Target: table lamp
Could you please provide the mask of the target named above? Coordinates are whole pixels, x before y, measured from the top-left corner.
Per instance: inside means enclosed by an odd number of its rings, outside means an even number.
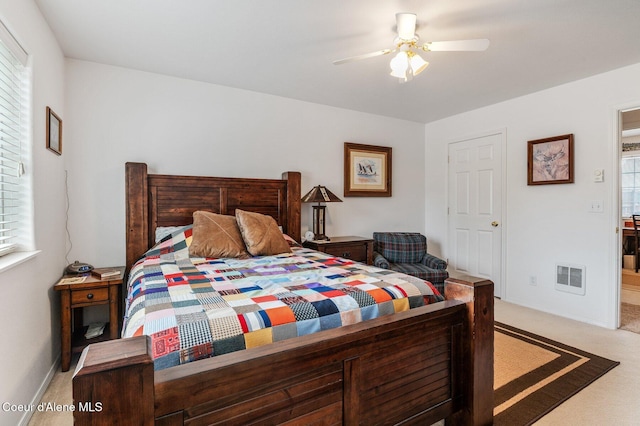
[[[318,185],[310,190],[301,200],[304,203],[318,203],[313,206],[313,226],[314,240],[330,240],[325,234],[325,210],[326,206],[321,203],[334,202],[341,202],[343,201],[325,187],[326,186]]]

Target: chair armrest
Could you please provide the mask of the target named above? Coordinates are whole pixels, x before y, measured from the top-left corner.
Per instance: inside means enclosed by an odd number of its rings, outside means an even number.
[[[444,270],[447,268],[447,263],[446,261],[428,253],[425,253],[424,257],[421,262],[423,264],[428,267],[433,269]]]
[[[373,262],[374,266],[385,269],[389,269],[389,263],[387,259],[377,252],[373,251]]]

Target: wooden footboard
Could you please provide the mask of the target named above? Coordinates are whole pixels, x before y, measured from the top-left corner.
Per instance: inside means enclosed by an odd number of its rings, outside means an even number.
[[[182,424],[346,424],[430,424],[444,418],[451,424],[491,425],[493,406],[493,282],[451,279],[446,282],[447,301],[356,324],[154,372],[148,338],[144,336],[89,345],[83,353],[73,377],[74,418],[76,423],[84,425],[145,424],[173,425]]]

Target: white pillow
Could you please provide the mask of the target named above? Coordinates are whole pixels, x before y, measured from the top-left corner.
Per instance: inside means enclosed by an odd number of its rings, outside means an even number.
[[[184,227],[185,226],[169,226],[165,227],[157,227],[155,231],[155,242],[157,243],[161,240],[167,236],[180,229]]]

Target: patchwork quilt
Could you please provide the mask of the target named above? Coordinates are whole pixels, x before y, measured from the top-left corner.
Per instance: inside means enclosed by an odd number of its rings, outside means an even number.
[[[411,276],[359,263],[300,247],[292,247],[292,253],[243,259],[228,258],[218,259],[189,257],[188,249],[192,233],[191,227],[186,227],[168,236],[151,249],[134,265],[129,276],[127,302],[122,336],[151,335],[155,370],[162,369],[200,359],[266,344],[358,322],[444,300],[432,284]]]

